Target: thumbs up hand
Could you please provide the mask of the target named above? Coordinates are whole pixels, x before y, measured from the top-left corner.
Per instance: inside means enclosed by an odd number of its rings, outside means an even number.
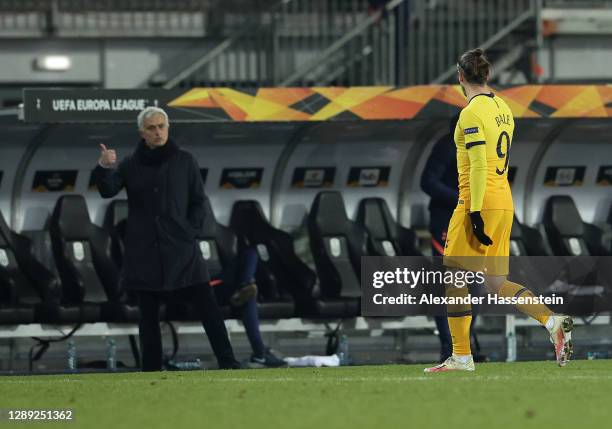
[[[113,166],[117,162],[117,158],[115,150],[109,149],[103,144],[99,144],[101,152],[99,157],[98,163],[104,167],[109,168]]]

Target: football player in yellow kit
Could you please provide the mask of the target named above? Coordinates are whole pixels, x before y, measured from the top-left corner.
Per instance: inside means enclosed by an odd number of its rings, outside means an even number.
[[[444,265],[456,269],[485,272],[485,285],[490,292],[502,297],[514,297],[535,298],[532,292],[521,285],[507,280],[509,260],[509,246],[513,217],[513,206],[511,190],[507,179],[508,165],[514,128],[514,119],[511,110],[502,99],[494,95],[487,85],[491,66],[480,48],[464,52],[457,65],[459,82],[469,103],[461,112],[454,136],[456,146],[459,186],[459,201],[449,224],[444,255]],[[449,325],[453,344],[453,355],[440,365],[425,369],[425,372],[440,372],[452,370],[466,370],[471,371],[475,369],[470,347],[471,306],[467,304],[449,305],[447,307]],[[571,332],[574,324],[570,317],[554,314],[549,308],[533,299],[523,299],[524,303],[516,304],[517,309],[539,321],[549,331],[551,340],[555,347],[557,363],[563,367],[572,355],[572,345]],[[447,285],[447,296],[467,296],[467,288],[459,288]]]

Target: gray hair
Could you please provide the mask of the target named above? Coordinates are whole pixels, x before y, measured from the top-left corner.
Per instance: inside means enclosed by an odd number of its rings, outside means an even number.
[[[137,118],[138,129],[142,131],[144,120],[153,116],[159,114],[163,115],[165,119],[167,124],[169,124],[169,119],[167,113],[162,109],[158,107],[150,106],[140,112]]]

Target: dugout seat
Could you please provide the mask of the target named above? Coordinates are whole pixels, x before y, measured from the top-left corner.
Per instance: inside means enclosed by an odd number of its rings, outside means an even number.
[[[510,239],[510,256],[548,256],[552,253],[547,248],[542,236],[538,230],[521,223],[515,215],[514,218]]]
[[[572,198],[566,195],[550,196],[546,204],[543,219],[543,224],[552,250],[555,255],[565,257],[561,269],[557,271],[562,281],[550,291],[566,297],[563,312],[567,314],[586,315],[610,309],[610,281],[601,274],[608,269],[603,258],[592,258],[596,256],[606,256],[607,253],[601,244],[601,232],[596,226],[583,222]],[[591,258],[567,259],[576,256],[591,256]]]
[[[321,295],[322,299],[338,298],[359,300],[361,296],[360,279],[360,257],[367,255],[367,248],[368,238],[365,228],[347,217],[344,202],[340,193],[336,191],[325,191],[317,194],[314,200],[307,219],[311,247],[320,281],[321,287]]]
[[[418,250],[415,232],[409,228],[405,228],[397,223],[392,216],[385,200],[381,198],[366,198],[361,200],[358,207],[357,222],[365,227],[368,233],[368,254],[374,256],[422,256],[422,253]]]
[[[571,197],[566,195],[557,195],[549,197],[547,201],[545,208],[543,219],[543,223],[547,238],[554,254],[561,256],[606,256],[610,254],[604,247],[601,241],[602,232],[597,226],[583,222],[575,204]]]
[[[115,263],[118,267],[122,267],[124,252],[124,244],[128,213],[128,207],[127,200],[123,199],[114,199],[109,205],[106,210],[103,223],[103,227],[109,234],[111,238],[111,255]]]
[[[360,201],[357,214],[357,222],[361,224],[366,228],[368,235],[368,256],[384,256],[388,257],[399,256],[407,256],[412,258],[405,260],[406,267],[416,271],[423,269],[434,270],[434,263],[440,264],[437,269],[441,268],[441,258],[432,259],[426,257],[418,250],[416,234],[412,229],[401,226],[394,219],[385,200],[381,198],[365,198]],[[419,299],[420,295],[426,292],[440,294],[444,293],[444,289],[431,287],[427,290],[422,287],[410,289],[409,294],[413,294]],[[430,311],[436,310],[431,306],[410,305],[411,314],[426,314]]]
[[[316,285],[316,275],[295,255],[291,236],[285,232],[272,227],[266,218],[259,203],[253,200],[236,201],[232,208],[230,219],[230,225],[236,232],[244,244],[255,248],[258,256],[258,267],[256,275],[256,281],[260,291],[260,297],[263,303],[284,303],[287,312],[281,317],[291,317],[295,315],[297,306],[298,313],[305,313],[312,308],[312,292]],[[290,315],[288,303],[291,307]]]
[[[539,230],[521,223],[515,215],[514,217],[510,238],[510,251],[509,278],[513,281],[526,286],[536,294],[546,293],[546,286],[552,283],[561,267],[560,261],[553,258],[541,258],[552,254]],[[497,314],[509,313],[524,317],[523,313],[518,313],[513,306],[492,306]]]
[[[66,305],[61,303],[61,286],[58,278],[33,256],[31,240],[27,237],[10,230],[0,212],[0,324],[45,323],[73,323],[78,322],[81,309],[77,306]]]
[[[0,214],[0,324],[25,324],[34,322],[34,305],[40,303],[40,295],[33,287],[19,268],[11,241],[11,233],[8,228],[1,213]]]
[[[335,299],[321,299],[320,294],[319,282],[316,272],[297,255],[295,247],[294,237],[288,233],[272,226],[266,218],[260,205],[256,200],[237,201],[233,206],[231,224],[246,240],[257,248],[261,266],[265,271],[269,286],[274,290],[282,291],[289,294],[295,301],[297,314],[301,316],[318,317],[346,317],[358,314],[358,308],[355,300]],[[306,237],[299,237],[308,239],[306,232]]]
[[[602,240],[604,244],[604,248],[612,255],[612,203],[609,210],[608,216],[604,225],[604,235]]]
[[[119,288],[119,270],[111,256],[111,240],[109,234],[103,229],[91,223],[84,197],[80,195],[63,195],[58,200],[51,216],[50,229],[54,257],[62,283],[64,300],[82,306],[82,322],[106,321],[111,322],[130,322],[139,320],[138,310],[135,306],[128,304],[126,294]]]

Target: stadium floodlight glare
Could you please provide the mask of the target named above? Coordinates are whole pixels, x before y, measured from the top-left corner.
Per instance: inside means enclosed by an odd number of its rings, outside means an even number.
[[[34,65],[35,69],[43,71],[68,71],[71,67],[71,60],[68,56],[58,55],[49,55],[47,56],[40,57],[35,60]]]

